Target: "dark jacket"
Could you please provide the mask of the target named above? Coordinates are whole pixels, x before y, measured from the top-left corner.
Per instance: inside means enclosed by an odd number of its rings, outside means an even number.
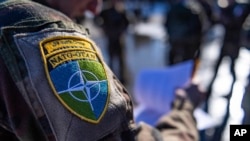
[[[1,28],[0,41],[0,140],[7,141],[89,141],[105,140],[130,141],[136,140],[141,141],[153,140],[157,141],[164,140],[182,140],[198,141],[198,135],[195,120],[193,116],[193,112],[194,106],[187,99],[179,106],[180,100],[176,99],[172,112],[161,119],[156,127],[152,127],[144,123],[135,126],[133,115],[133,107],[130,96],[126,90],[106,65],[98,48],[92,40],[88,38],[88,35],[83,27],[77,25],[64,15],[54,10],[33,2],[17,0],[0,4],[0,28]]]

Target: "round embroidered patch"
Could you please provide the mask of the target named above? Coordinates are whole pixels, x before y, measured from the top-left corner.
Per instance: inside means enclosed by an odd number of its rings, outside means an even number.
[[[96,51],[92,42],[86,39],[74,37],[59,36],[47,39],[40,42],[40,48],[42,56],[44,61],[45,71],[50,85],[54,93],[59,100],[67,109],[80,118],[84,120],[88,121],[92,123],[98,123],[104,114],[106,110],[109,97],[109,91],[107,77],[104,67]]]

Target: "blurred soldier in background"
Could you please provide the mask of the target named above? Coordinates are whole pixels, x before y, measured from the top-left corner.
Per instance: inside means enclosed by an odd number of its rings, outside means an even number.
[[[218,72],[222,62],[226,57],[230,59],[230,72],[232,77],[232,81],[229,92],[225,96],[225,97],[227,101],[227,105],[224,117],[222,122],[221,125],[216,128],[213,139],[215,141],[220,140],[222,136],[221,136],[227,124],[228,119],[230,112],[230,101],[233,91],[234,85],[236,81],[236,70],[235,72],[236,61],[239,55],[240,50],[242,46],[241,42],[242,40],[242,27],[250,11],[250,9],[249,4],[245,3],[240,3],[235,0],[227,0],[227,5],[219,5],[219,17],[218,22],[224,27],[225,31],[223,40],[219,56],[214,68],[214,74],[212,77],[210,84],[208,85],[207,92],[207,100],[205,104],[205,110],[208,111],[209,103],[208,104],[209,98],[212,95],[213,85],[217,77]]]
[[[210,94],[212,89],[212,86],[217,75],[219,67],[224,57],[229,57],[231,61],[230,70],[231,73],[233,78],[233,82],[235,81],[236,77],[235,70],[235,66],[236,60],[238,57],[241,46],[241,41],[242,27],[245,20],[249,13],[250,9],[248,4],[244,4],[238,3],[234,0],[228,0],[228,6],[226,7],[220,7],[220,18],[219,22],[224,26],[225,30],[225,32],[223,42],[217,62],[215,66],[214,73],[214,75],[208,88],[208,94]]]
[[[107,43],[109,59],[109,65],[110,67],[118,77],[121,82],[125,84],[125,73],[124,73],[126,68],[125,65],[125,54],[124,35],[125,31],[126,31],[129,24],[129,21],[127,17],[124,5],[124,1],[122,0],[111,0],[106,2],[107,3],[107,7],[101,11],[99,15],[97,15],[97,20],[99,25],[102,28],[107,39]],[[116,60],[118,60],[118,64],[114,62],[116,62]]]
[[[201,41],[202,41],[202,29],[201,8],[198,4],[197,2],[188,0],[176,0],[171,3],[171,6],[166,18],[165,28],[167,29],[168,37],[169,35],[168,40],[170,45],[169,58],[167,59],[169,64],[170,65],[189,60],[194,60],[199,57]]]

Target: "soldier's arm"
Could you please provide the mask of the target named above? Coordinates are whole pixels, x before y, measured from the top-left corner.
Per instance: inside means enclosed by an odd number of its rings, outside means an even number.
[[[154,127],[150,126],[145,123],[141,123],[138,129],[137,140],[141,141],[141,140],[145,141],[145,139],[146,139],[158,141],[164,140],[163,141],[167,140],[176,141],[197,141],[199,140],[199,136],[195,118],[194,117],[193,112],[194,110],[199,104],[202,100],[204,95],[199,91],[197,85],[191,85],[186,88],[180,89],[176,91],[176,97],[174,101],[173,102],[173,107],[170,113],[168,113],[160,118],[156,126]]]

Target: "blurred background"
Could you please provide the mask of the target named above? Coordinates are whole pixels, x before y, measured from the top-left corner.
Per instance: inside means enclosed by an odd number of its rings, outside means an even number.
[[[198,84],[206,92],[208,96],[205,102],[199,108],[203,114],[196,116],[199,124],[208,123],[200,128],[201,141],[229,141],[229,124],[249,124],[250,119],[249,114],[250,110],[249,81],[250,55],[249,51],[250,47],[250,23],[249,13],[250,9],[248,0],[104,0],[101,13],[95,16],[87,12],[79,22],[89,29],[91,37],[101,49],[104,59],[120,80],[125,85],[134,101],[135,106],[141,104],[137,101],[143,101],[136,96],[137,78],[146,70],[155,70],[170,69],[188,60],[193,61],[192,73],[189,77]],[[157,86],[170,85],[171,81],[166,82],[154,80]],[[185,80],[184,76],[173,73],[175,79]],[[184,67],[182,71],[191,71]]]

